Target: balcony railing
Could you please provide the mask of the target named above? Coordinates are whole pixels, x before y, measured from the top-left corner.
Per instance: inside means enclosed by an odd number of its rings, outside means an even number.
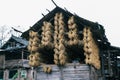
[[[0,64],[0,68],[8,68],[21,67],[29,67],[28,62],[28,60],[26,59],[16,59],[14,60],[6,60],[4,64]]]

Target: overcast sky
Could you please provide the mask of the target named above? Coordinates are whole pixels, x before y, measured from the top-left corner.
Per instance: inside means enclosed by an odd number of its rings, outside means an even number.
[[[72,13],[75,13],[81,17],[89,20],[94,22],[98,22],[98,23],[103,25],[105,29],[106,33],[106,35],[109,41],[113,46],[117,46],[120,47],[120,12],[120,0],[54,0],[58,6],[59,6],[62,8],[68,8],[66,9]],[[27,30],[29,27],[33,25],[44,16],[41,15],[41,13],[46,14],[49,12],[45,9],[49,9],[50,11],[55,8],[55,5],[50,1],[52,0],[0,0],[0,27],[5,25],[6,26],[11,27],[15,27],[23,31]],[[16,27],[19,26],[21,27]]]

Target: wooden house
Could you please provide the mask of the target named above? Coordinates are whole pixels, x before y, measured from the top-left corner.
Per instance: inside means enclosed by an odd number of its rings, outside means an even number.
[[[10,80],[8,79],[17,80],[68,80],[119,80],[120,68],[118,68],[119,58],[116,57],[119,56],[120,49],[117,47],[111,46],[111,45],[106,36],[105,33],[104,27],[100,24],[96,22],[93,22],[80,17],[78,15],[70,13],[70,12],[61,8],[57,6],[56,7],[46,15],[32,26],[29,30],[25,31],[21,36],[23,38],[17,38],[19,37],[12,36],[1,49],[0,54],[0,77],[1,79],[1,75],[4,80]],[[87,57],[85,52],[87,52],[84,48],[85,44],[84,37],[86,33],[84,35],[84,29],[90,29],[92,36],[90,37],[90,41],[94,41],[90,44],[94,46],[92,49],[93,53],[95,51],[99,53],[95,56],[99,58],[98,65],[91,63],[87,63],[86,59]],[[62,54],[68,59],[61,59],[65,62],[60,62],[61,60],[60,58],[57,63],[55,58],[56,53],[58,55],[55,50],[56,47],[54,43],[55,43],[55,33],[61,34],[60,33],[60,30],[64,28],[64,33],[61,33],[62,34],[64,35],[64,38],[60,36],[60,38],[56,40],[59,41],[63,38],[64,45],[63,43],[64,47],[61,49],[63,50],[65,49],[66,54]],[[44,32],[44,26],[48,23],[50,24],[46,26],[48,27],[48,28],[52,33],[51,37],[47,38],[47,40],[50,39],[50,44],[45,45],[44,43],[43,45],[44,39],[43,41],[43,36],[46,36],[47,31]],[[73,36],[79,37],[74,39],[79,41],[76,43],[70,43],[70,37],[69,32],[74,30],[78,34]],[[33,56],[36,52],[39,53],[35,59],[35,61],[37,57],[37,60],[42,59],[41,62],[35,63],[31,62],[35,62],[30,59],[31,58],[35,57]],[[34,40],[37,40],[37,44],[33,44],[36,45],[38,49],[32,50],[31,49],[31,44],[35,43]],[[31,36],[30,32],[36,33],[35,34]],[[75,29],[71,25],[75,24]],[[58,32],[57,33],[57,29],[59,28]],[[29,57],[29,63],[28,60],[28,55]],[[60,26],[61,27],[56,27],[56,26]],[[59,17],[55,16],[59,15]],[[56,44],[58,43],[57,41]],[[8,75],[11,74],[13,75]]]
[[[0,53],[0,79],[4,78],[3,79],[5,80],[12,79],[13,75],[15,75],[19,69],[24,68],[22,67],[26,68],[24,67],[29,67],[28,62],[27,56],[29,55],[28,50],[27,52],[26,46],[28,45],[28,41],[27,41],[24,39],[20,37],[15,37],[17,36],[12,35],[6,43],[2,46],[0,50],[1,50]],[[7,74],[6,76],[4,75]]]

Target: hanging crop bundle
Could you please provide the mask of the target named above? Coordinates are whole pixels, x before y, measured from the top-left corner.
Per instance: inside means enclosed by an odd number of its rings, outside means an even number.
[[[84,44],[84,49],[83,47],[84,51],[84,55],[86,56],[85,62],[87,63],[85,64],[92,64],[96,69],[100,69],[100,65],[99,52],[99,48],[98,48],[96,43],[95,42],[93,38],[92,33],[89,27],[85,27],[83,30],[83,36],[84,36],[83,40]]]
[[[55,29],[54,34],[54,46],[55,44],[54,53],[55,51],[54,58],[54,63],[58,65],[64,65],[66,63],[67,57],[65,49],[65,40],[64,36],[65,32],[65,29],[64,24],[65,26],[63,19],[64,18],[62,13],[56,13],[55,17],[54,18],[54,24],[55,26],[54,31]]]
[[[49,48],[53,47],[52,42],[53,31],[53,27],[51,23],[45,21],[43,22],[42,31],[42,36],[41,34],[42,38],[41,43],[43,46],[48,46]]]
[[[40,41],[39,36],[37,32],[31,31],[29,33],[29,40],[28,49],[30,53],[29,58],[29,65],[31,66],[35,66],[33,67],[39,66],[41,61],[40,60],[40,52],[39,54],[40,45],[39,47]]]
[[[47,65],[43,65],[43,70],[44,72],[49,74],[50,73],[52,72],[52,67]]]
[[[38,45],[40,42],[39,36],[37,32],[31,31],[29,33],[29,40],[28,49],[31,53],[34,52],[38,51],[39,49],[39,45]]]
[[[68,44],[71,45],[76,45],[80,43],[80,41],[78,37],[77,25],[76,24],[74,18],[74,16],[73,16],[69,18],[68,22],[68,26],[69,30],[68,35],[69,40]]]

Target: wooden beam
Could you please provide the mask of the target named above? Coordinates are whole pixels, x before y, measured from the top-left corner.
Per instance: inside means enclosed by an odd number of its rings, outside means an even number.
[[[51,0],[56,7],[57,7],[57,4],[53,1],[55,0]]]

